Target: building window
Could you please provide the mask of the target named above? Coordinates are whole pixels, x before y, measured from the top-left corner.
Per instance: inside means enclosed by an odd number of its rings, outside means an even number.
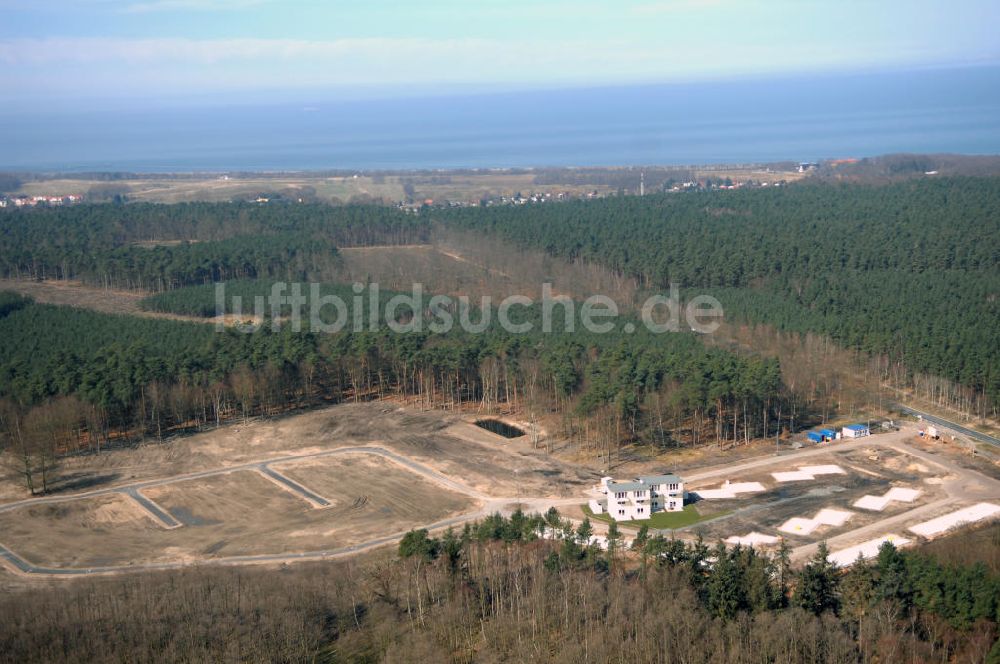
[[[625,512],[623,509],[619,509],[618,512],[619,515],[622,516],[626,513]]]

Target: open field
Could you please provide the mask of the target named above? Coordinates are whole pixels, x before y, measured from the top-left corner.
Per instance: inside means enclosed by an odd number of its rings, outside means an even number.
[[[403,199],[404,195],[402,184],[397,181],[375,182],[373,178],[365,176],[355,178],[351,176],[331,177],[293,175],[269,177],[263,176],[250,176],[246,177],[207,175],[173,178],[143,177],[110,181],[63,178],[24,183],[20,190],[29,195],[60,195],[73,193],[82,194],[92,199],[120,193],[132,200],[162,203],[172,203],[196,201],[217,202],[254,199],[261,195],[279,195],[293,200],[304,197],[347,202],[356,197],[384,198],[391,201]]]
[[[494,305],[511,294],[525,295],[537,301],[541,300],[543,283],[550,283],[552,295],[566,295],[581,301],[595,294],[603,294],[614,298],[626,312],[633,302],[638,288],[634,280],[622,277],[595,265],[565,262],[538,251],[528,250],[494,238],[487,241],[460,232],[435,229],[431,243],[423,245],[340,248],[342,266],[337,280],[345,282],[377,282],[383,288],[408,292],[414,283],[422,284],[425,292],[467,296],[471,298],[492,297]]]
[[[374,282],[380,284],[380,288],[408,292],[414,283],[422,284],[425,292],[475,296],[485,292],[492,294],[514,292],[514,282],[508,275],[443,252],[438,247],[431,245],[343,248],[339,250],[343,261],[340,277],[343,282]]]
[[[213,469],[225,469],[287,456],[301,456],[371,443],[404,456],[444,474],[456,478],[476,490],[498,496],[535,495],[572,496],[582,487],[596,482],[598,472],[560,460],[532,447],[527,439],[507,439],[472,425],[463,415],[406,408],[387,402],[343,404],[272,420],[255,420],[193,435],[175,438],[161,445],[152,444],[95,455],[80,455],[63,460],[63,473],[89,478],[88,489],[99,489]],[[28,497],[14,471],[2,466],[0,478],[0,504]]]
[[[388,533],[403,532],[417,524],[431,523],[473,510],[478,503],[467,495],[437,486],[416,474],[385,459],[359,453],[337,457],[315,458],[282,464],[297,481],[317,480],[314,489],[327,492],[333,505],[319,510],[251,469],[219,473],[192,479],[181,478],[141,489],[143,495],[181,524],[167,529],[126,494],[115,492],[56,503],[32,504],[0,512],[0,526],[5,545],[33,564],[53,567],[90,568],[184,562],[238,556],[267,555],[336,549],[362,543]]]
[[[468,511],[474,504],[467,497],[429,482],[387,459],[364,454],[351,454],[327,459],[313,459],[273,465],[289,478],[313,489],[333,504],[328,510],[332,512],[338,530],[405,529],[414,523],[429,523],[446,514]],[[308,537],[308,531],[296,531],[291,537]]]
[[[212,320],[164,313],[144,311],[139,306],[139,302],[149,294],[143,291],[129,291],[99,288],[72,281],[54,280],[36,281],[0,279],[0,291],[13,291],[32,298],[39,303],[83,308],[105,313],[201,322]]]
[[[279,196],[293,201],[299,199],[343,203],[362,200],[402,201],[408,197],[403,185],[412,185],[414,198],[421,201],[426,199],[477,202],[486,197],[511,196],[518,192],[538,191],[567,192],[582,196],[594,189],[606,193],[611,189],[603,185],[536,185],[532,173],[498,173],[475,174],[409,175],[346,175],[328,176],[304,174],[276,174],[272,176],[209,175],[166,178],[154,176],[109,181],[66,178],[25,182],[18,192],[30,195],[55,195],[82,194],[94,200],[116,194],[126,195],[130,200],[166,203],[197,201],[218,202],[255,199],[259,196]]]
[[[104,313],[173,320],[206,324],[215,324],[220,322],[227,325],[253,320],[252,316],[248,315],[241,318],[228,314],[221,317],[202,317],[144,310],[140,306],[140,301],[151,294],[146,291],[109,289],[92,286],[71,280],[51,280],[39,281],[0,279],[0,291],[11,291],[30,297],[38,303],[81,308]]]
[[[75,476],[88,478],[86,491],[24,500],[15,475],[3,478],[4,503],[0,505],[0,557],[48,575],[93,570],[106,573],[132,568],[172,567],[197,562],[274,562],[341,555],[388,543],[412,527],[456,525],[496,510],[507,510],[523,496],[559,504],[594,481],[597,475],[534,451],[526,438],[508,439],[475,426],[460,416],[403,409],[383,403],[336,406],[279,420],[232,426],[166,443],[67,459]],[[526,502],[525,506],[541,510],[542,504]]]
[[[30,560],[58,567],[90,567],[128,562],[134,559],[140,561],[181,552],[167,548],[163,530],[136,504],[123,494],[112,494],[60,504],[46,504],[0,513],[0,530],[3,534],[3,543]]]
[[[262,174],[213,174],[137,175],[114,180],[62,177],[25,182],[16,192],[28,195],[61,196],[80,193],[92,200],[106,200],[116,195],[126,195],[130,200],[169,203],[196,201],[254,200],[259,196],[279,196],[291,200],[316,200],[330,202],[348,202],[362,200],[402,201],[408,199],[475,203],[485,198],[509,197],[530,192],[584,196],[595,191],[602,195],[617,191],[623,171],[629,173],[627,181],[630,188],[637,186],[638,169],[594,168],[582,172],[576,169],[461,171],[329,174],[301,172]],[[737,183],[749,180],[760,182],[794,181],[808,176],[793,170],[774,170],[762,167],[705,166],[672,168],[650,167],[650,171],[669,173],[678,180],[730,179]]]

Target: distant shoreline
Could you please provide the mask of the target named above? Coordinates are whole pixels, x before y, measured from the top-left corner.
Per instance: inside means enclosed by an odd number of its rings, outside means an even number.
[[[968,174],[989,175],[1000,171],[1000,153],[920,153],[914,152],[877,155],[843,155],[811,161],[735,161],[680,164],[648,163],[601,165],[499,167],[409,168],[318,168],[249,170],[220,168],[169,171],[114,169],[103,170],[83,169],[25,169],[0,167],[0,172],[28,181],[61,180],[203,180],[207,178],[254,179],[321,178],[348,178],[356,176],[391,176],[402,177],[540,175],[564,173],[585,176],[589,173],[668,173],[689,171],[724,172],[756,170],[782,172],[797,171],[808,164],[810,170],[837,168],[859,164],[876,166],[907,160],[920,160],[938,169],[941,174]],[[972,169],[983,171],[971,174]]]
[[[808,179],[832,182],[878,183],[913,178],[1000,175],[1000,156],[898,154],[875,157],[829,159],[816,162],[780,162],[749,164],[715,164],[696,166],[627,166],[493,169],[343,170],[244,172],[136,173],[124,172],[60,173],[0,173],[0,208],[111,202],[181,203],[186,202],[320,203],[332,204],[378,203],[415,211],[424,206],[512,204],[676,192],[780,186]]]

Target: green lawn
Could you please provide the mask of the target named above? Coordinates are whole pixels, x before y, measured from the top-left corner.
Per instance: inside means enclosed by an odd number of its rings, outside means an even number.
[[[674,529],[686,527],[709,519],[713,519],[728,514],[728,511],[718,512],[704,515],[700,514],[693,503],[685,506],[682,512],[675,512],[661,511],[652,514],[649,520],[622,521],[618,522],[619,526],[639,528],[643,525],[647,525],[651,530],[664,529]],[[595,515],[587,505],[583,505],[582,510],[589,517],[594,520],[610,523],[613,519],[607,514]]]

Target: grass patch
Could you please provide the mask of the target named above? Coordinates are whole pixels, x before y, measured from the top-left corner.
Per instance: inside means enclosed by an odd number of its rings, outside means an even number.
[[[729,514],[731,511],[724,511],[702,515],[696,508],[694,504],[684,505],[683,511],[679,512],[662,511],[653,513],[649,519],[644,520],[618,521],[619,526],[639,528],[643,525],[647,525],[651,530],[664,529],[675,529],[687,527],[702,521],[712,519]],[[609,514],[594,514],[588,505],[582,505],[582,511],[591,519],[607,523],[613,520]]]

